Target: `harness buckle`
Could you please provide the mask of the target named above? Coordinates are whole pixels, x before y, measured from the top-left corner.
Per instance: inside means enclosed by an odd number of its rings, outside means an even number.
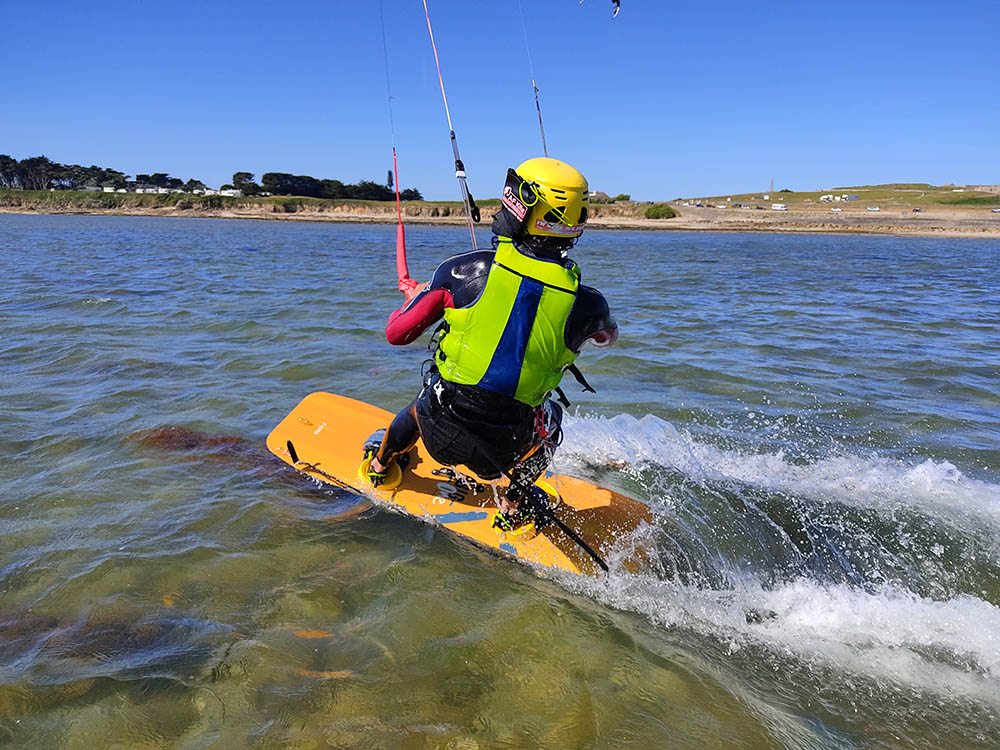
[[[535,416],[535,421],[534,430],[537,435],[544,440],[549,436],[545,411],[543,406],[536,407]]]

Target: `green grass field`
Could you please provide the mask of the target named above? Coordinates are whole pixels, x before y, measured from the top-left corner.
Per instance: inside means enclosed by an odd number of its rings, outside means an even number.
[[[954,205],[970,205],[974,206],[981,205],[988,205],[992,207],[1000,207],[1000,194],[976,194],[975,196],[963,197],[944,202]]]
[[[973,206],[1000,205],[1000,195],[951,186],[937,186],[919,183],[901,183],[894,184],[831,188],[826,190],[808,191],[776,192],[763,199],[764,192],[681,199],[703,201],[711,203],[745,203],[768,206],[775,201],[791,206],[827,205],[818,199],[823,195],[858,195],[858,201],[838,202],[832,205],[845,206],[860,206],[876,205],[882,207],[920,207],[936,205],[947,206]]]

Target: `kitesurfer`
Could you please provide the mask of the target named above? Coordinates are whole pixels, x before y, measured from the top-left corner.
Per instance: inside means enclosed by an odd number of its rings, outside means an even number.
[[[532,158],[508,173],[499,212],[493,216],[494,250],[479,250],[445,259],[423,290],[389,317],[385,332],[390,344],[406,345],[443,317],[432,340],[433,359],[418,397],[397,415],[383,435],[379,432],[367,441],[360,473],[374,485],[390,490],[402,481],[401,458],[421,437],[430,456],[448,466],[464,465],[484,480],[506,475],[512,480],[500,508],[504,516],[510,519],[548,465],[561,438],[562,407],[549,397],[555,391],[566,401],[559,387],[564,371],[570,370],[585,387],[591,390],[573,363],[585,342],[607,348],[617,339],[617,325],[601,292],[580,284],[580,268],[566,256],[584,230],[588,212],[588,182],[578,170],[554,158]]]

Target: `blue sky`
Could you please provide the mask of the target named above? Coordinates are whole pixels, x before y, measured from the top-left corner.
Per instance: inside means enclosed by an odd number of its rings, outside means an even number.
[[[612,22],[609,0],[521,0],[550,152],[585,172],[593,188],[649,200],[765,189],[773,177],[776,188],[811,189],[895,181],[1000,183],[1000,1],[805,3],[622,1],[621,14]],[[218,186],[236,171],[281,171],[340,179],[383,181],[392,160],[378,0],[286,2],[20,2],[0,0],[0,25],[8,32],[0,49],[0,152],[19,158],[44,154],[57,161],[109,166],[129,173],[161,171]],[[498,195],[506,168],[541,152],[518,0],[428,0],[454,124],[475,195]],[[443,107],[421,0],[383,0],[401,184],[434,199],[458,198]]]

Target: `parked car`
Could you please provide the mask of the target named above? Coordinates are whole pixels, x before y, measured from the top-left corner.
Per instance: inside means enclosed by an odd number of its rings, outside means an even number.
[[[780,203],[773,203],[771,209],[777,211],[786,211],[787,209],[786,204]]]
[[[921,213],[926,211],[922,208],[916,207],[912,209],[913,214],[914,213]]]
[[[872,212],[877,212],[881,209],[877,206],[868,206],[865,210]]]
[[[1000,213],[1000,208],[995,208],[990,210],[993,213]]]
[[[833,207],[832,209],[831,207],[831,212],[842,212],[843,210],[842,208],[838,207]]]

